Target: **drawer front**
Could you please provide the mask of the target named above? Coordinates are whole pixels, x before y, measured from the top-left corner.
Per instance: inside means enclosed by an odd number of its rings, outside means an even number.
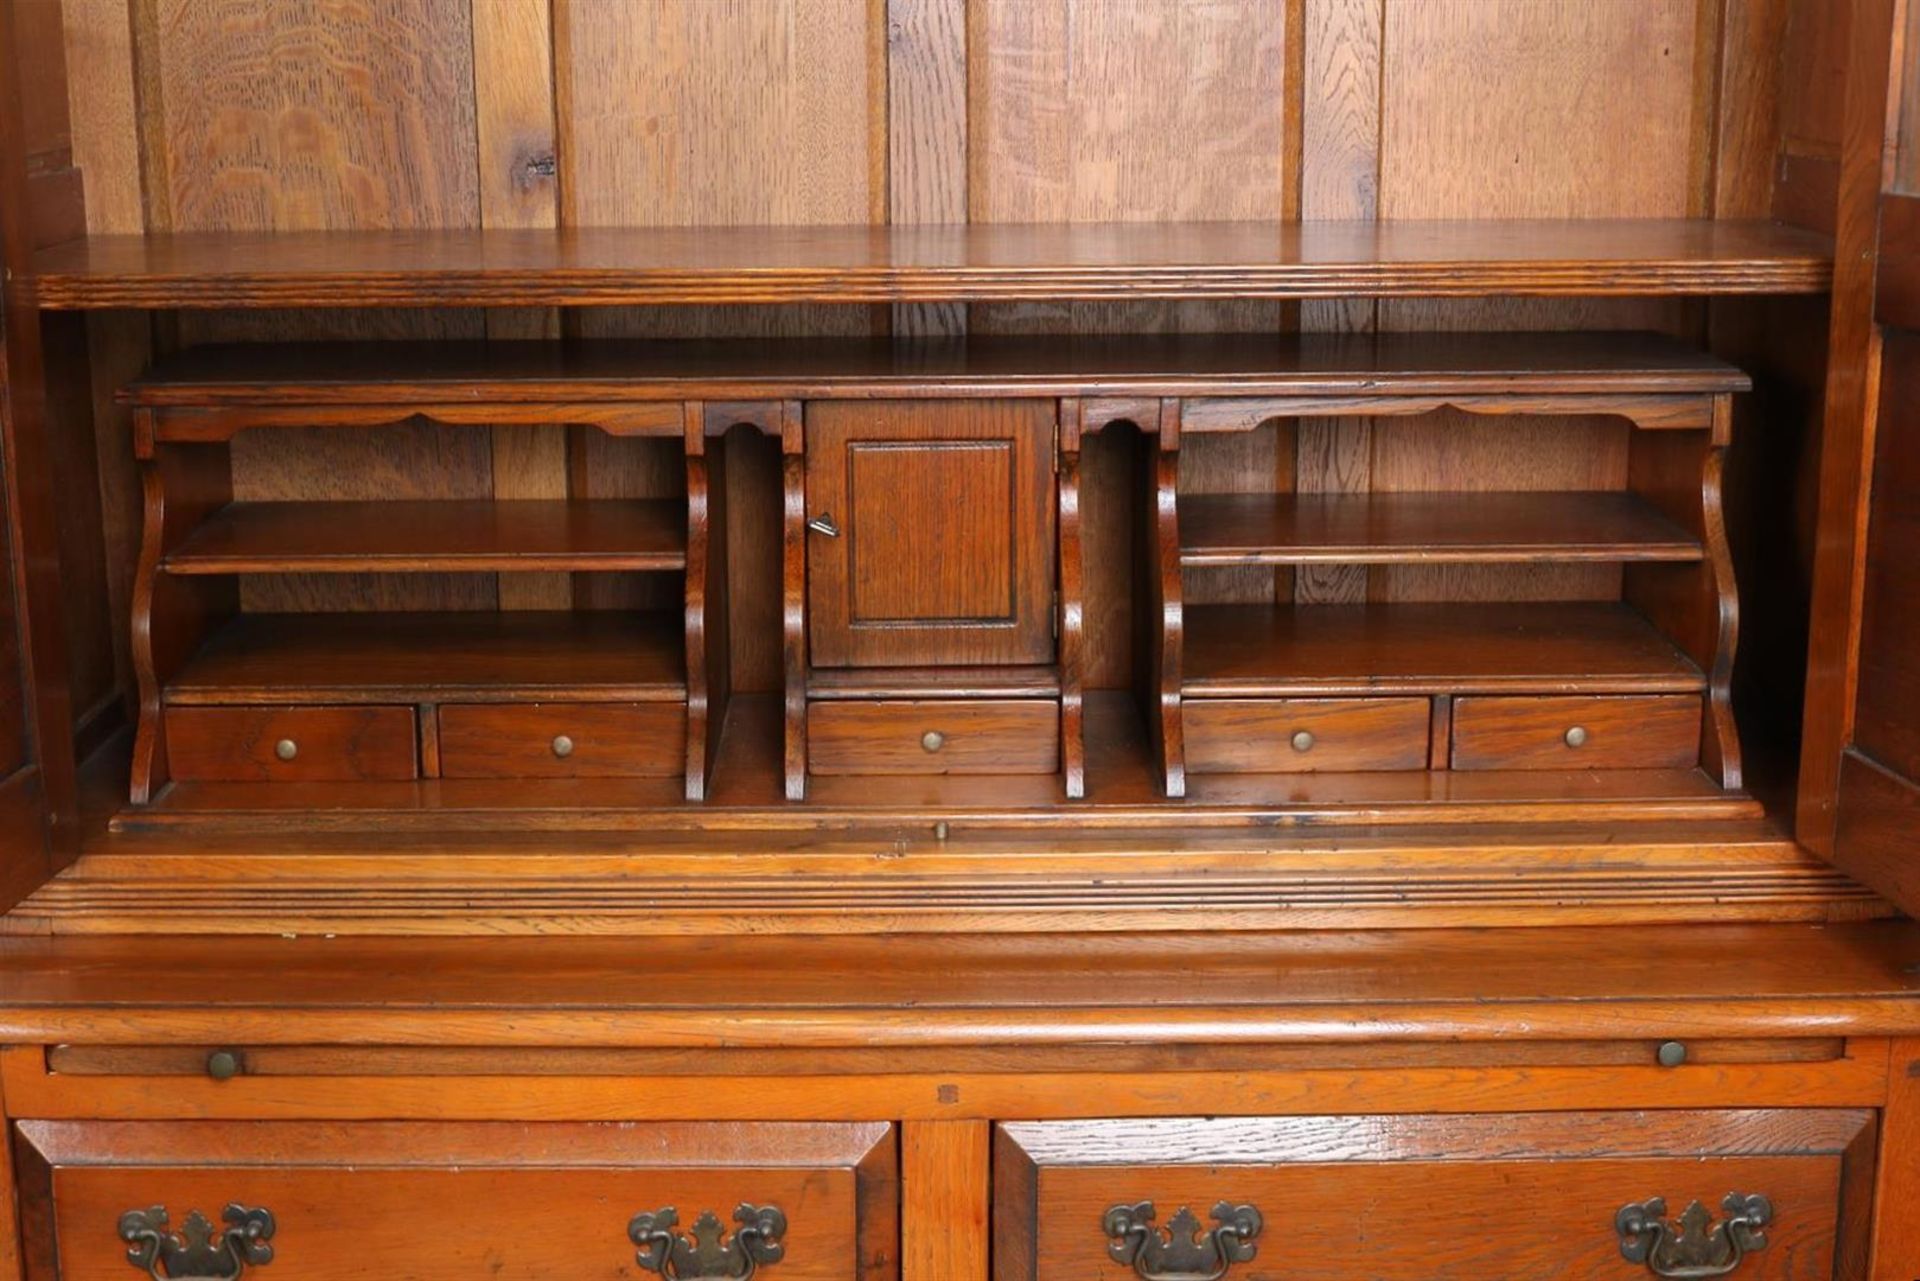
[[[1058,704],[1048,700],[900,700],[867,702],[841,701],[811,703],[808,714],[808,761],[811,772],[824,775],[889,774],[1043,774],[1057,772],[1060,760]]]
[[[1429,760],[1430,703],[1426,698],[1249,699],[1193,700],[1183,702],[1182,711],[1187,767],[1194,772],[1240,772],[1273,773],[1425,769]]]
[[[1453,704],[1451,767],[1462,770],[1494,769],[1685,768],[1699,761],[1702,708],[1700,697],[1690,695],[1653,696],[1527,697],[1460,697]]]
[[[440,774],[447,779],[590,777],[658,777],[679,775],[685,768],[686,711],[679,703],[591,704],[444,704],[438,711]]]
[[[250,1243],[228,1243],[226,1207],[257,1232],[245,1277],[363,1281],[535,1281],[592,1281],[653,1275],[638,1255],[690,1254],[704,1213],[717,1216],[727,1276],[740,1276],[750,1253],[771,1281],[884,1281],[897,1275],[897,1187],[891,1128],[883,1124],[386,1124],[20,1122],[17,1131],[30,1256],[42,1262],[32,1275],[71,1281],[127,1281],[129,1247],[180,1251],[195,1213],[213,1222],[211,1271],[162,1260],[156,1275],[236,1276],[230,1257]],[[682,1257],[678,1275],[707,1275]]]
[[[400,706],[238,707],[170,707],[165,714],[168,761],[172,778],[184,781],[302,781],[409,780],[418,777],[418,743],[414,709]]]
[[[1123,1281],[1143,1277],[1223,1275],[1226,1281],[1308,1277],[1318,1281],[1538,1281],[1541,1277],[1645,1279],[1682,1264],[1731,1263],[1723,1242],[1656,1240],[1652,1224],[1677,1222],[1697,1200],[1714,1223],[1753,1219],[1766,1245],[1746,1250],[1732,1274],[1741,1281],[1808,1281],[1833,1277],[1836,1254],[1861,1250],[1872,1153],[1872,1114],[1864,1111],[1749,1111],[1111,1121],[1008,1124],[995,1132],[994,1179],[995,1281]]]

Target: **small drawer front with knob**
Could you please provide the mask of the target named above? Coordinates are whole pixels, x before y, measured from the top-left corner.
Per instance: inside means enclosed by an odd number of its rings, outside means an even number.
[[[1060,716],[1057,703],[1036,699],[815,701],[808,712],[808,759],[810,771],[821,775],[898,774],[1044,774],[1058,771],[1060,763]]]
[[[415,711],[409,706],[367,706],[234,707],[172,706],[164,713],[170,776],[181,781],[203,782],[302,781],[405,781],[418,777],[418,749]]]
[[[646,1277],[779,1281],[888,1281],[898,1275],[897,1179],[893,1130],[886,1123],[650,1124],[137,1122],[23,1122],[15,1134],[25,1176],[20,1195],[44,1209],[30,1216],[28,1255],[54,1261],[61,1281],[134,1281],[139,1277],[463,1281],[594,1281]]]
[[[670,777],[685,769],[686,712],[678,703],[543,703],[539,704],[447,704],[438,709],[440,776],[451,779],[503,778]]]
[[[1194,772],[1288,773],[1424,769],[1428,763],[1430,708],[1425,698],[1331,698],[1327,699],[1196,699],[1185,702],[1182,711],[1187,767]]]
[[[1625,1112],[1518,1115],[1157,1119],[1013,1123],[996,1127],[993,1159],[994,1281],[1169,1281],[1306,1278],[1316,1281],[1537,1281],[1541,1278],[1728,1277],[1764,1281],[1833,1276],[1836,1259],[1862,1250],[1867,1187],[1853,1163],[1871,1164],[1873,1117],[1866,1111]]]
[[[1702,718],[1702,699],[1693,695],[1554,697],[1460,697],[1453,704],[1451,767],[1461,770],[1504,769],[1671,769],[1692,766],[1699,762]]]

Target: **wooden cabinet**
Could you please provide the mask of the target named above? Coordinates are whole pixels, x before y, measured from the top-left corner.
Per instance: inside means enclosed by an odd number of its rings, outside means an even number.
[[[641,1274],[739,1277],[778,1261],[772,1277],[882,1281],[898,1276],[896,1164],[891,1127],[878,1124],[651,1125],[379,1124],[23,1122],[12,1140],[30,1228],[26,1252],[33,1281],[119,1281],[133,1264],[158,1276],[389,1278],[623,1278]]]
[[[807,408],[808,591],[811,657],[818,666],[1022,665],[1053,662],[1054,500],[1052,489],[1053,407],[1046,399],[965,401],[813,402]]]
[[[1873,1118],[1865,1112],[1690,1112],[1533,1115],[1189,1119],[1010,1123],[996,1127],[994,1150],[995,1281],[1148,1276],[1311,1277],[1335,1281],[1524,1281],[1546,1276],[1729,1275],[1776,1279],[1847,1275],[1863,1244],[1862,1168],[1873,1148]]]

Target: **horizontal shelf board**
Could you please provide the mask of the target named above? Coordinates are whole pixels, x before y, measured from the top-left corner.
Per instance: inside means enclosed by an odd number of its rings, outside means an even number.
[[[1765,221],[1638,220],[1545,220],[883,225],[161,234],[92,236],[49,247],[34,259],[34,292],[44,308],[681,304],[1375,296],[1570,296],[1821,292],[1832,284],[1832,241],[1815,233]]]
[[[1676,646],[1629,606],[1615,603],[1543,602],[1299,606],[1223,605],[1189,607],[1185,612],[1185,695],[1189,697],[1305,696],[1342,693],[1510,693],[1697,692],[1706,687],[1702,673]]]
[[[684,569],[688,510],[682,500],[490,500],[247,502],[229,504],[206,520],[162,564],[172,574],[218,574],[260,572],[573,571],[652,571]]]
[[[125,391],[127,401],[152,406],[595,402],[617,400],[718,400],[845,395],[1275,395],[1704,394],[1746,390],[1748,376],[1724,362],[1663,334],[1629,332],[1545,333],[1236,334],[974,337],[904,342],[871,339],[502,341],[498,342],[283,343],[197,346],[163,359]]]
[[[1006,697],[1057,697],[1061,689],[1058,668],[1051,666],[990,667],[813,668],[808,677],[807,693],[810,698],[831,700]]]
[[[579,698],[612,701],[676,701],[685,699],[684,644],[681,615],[674,611],[501,611],[429,613],[241,614],[217,631],[165,689],[166,702],[173,705],[243,703],[497,701]]]
[[[1463,562],[1698,561],[1705,555],[1699,541],[1636,494],[1603,492],[1547,492],[1539,493],[1453,493],[1182,495],[1178,505],[1182,564],[1190,567],[1332,563],[1367,564]]]

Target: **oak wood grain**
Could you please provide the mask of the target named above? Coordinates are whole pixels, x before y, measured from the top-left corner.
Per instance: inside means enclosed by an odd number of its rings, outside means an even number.
[[[687,713],[676,703],[551,703],[527,704],[442,704],[437,717],[441,778],[616,777],[679,776],[686,767]]]
[[[1430,702],[1419,698],[1369,699],[1194,699],[1181,705],[1188,768],[1197,773],[1243,771],[1277,773],[1370,770],[1415,770],[1428,766]]]
[[[1453,699],[1451,768],[1458,769],[1525,769],[1686,767],[1699,761],[1701,744],[1700,699],[1681,695],[1521,698],[1471,696]]]
[[[416,723],[413,708],[384,706],[271,708],[227,708],[206,706],[169,708],[165,715],[169,771],[173,779],[205,781],[374,780],[412,779],[419,776]]]

